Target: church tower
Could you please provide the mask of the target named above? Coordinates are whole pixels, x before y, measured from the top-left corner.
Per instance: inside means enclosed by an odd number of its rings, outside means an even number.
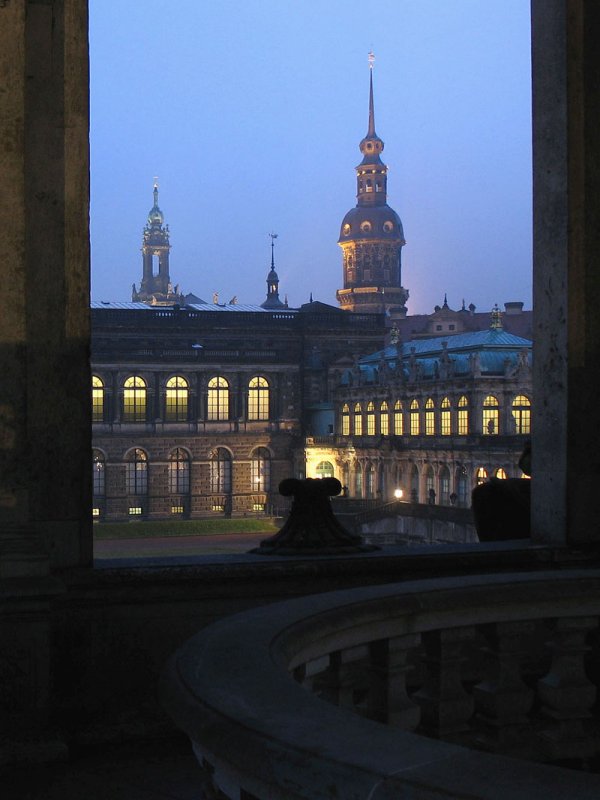
[[[168,225],[164,226],[164,216],[158,205],[158,185],[155,179],[153,190],[154,203],[148,215],[147,223],[143,231],[142,252],[143,274],[139,292],[133,284],[132,301],[148,303],[152,305],[170,305],[184,302],[178,286],[174,289],[170,281],[169,268],[169,258],[170,246]]]
[[[393,209],[387,205],[387,168],[380,157],[385,145],[375,132],[372,67],[374,58],[371,52],[369,56],[370,80],[368,132],[359,145],[363,158],[357,168],[357,205],[347,213],[343,220],[338,242],[343,252],[343,268],[344,288],[337,291],[336,295],[341,309],[358,312],[388,312],[395,316],[405,316],[408,291],[401,286],[401,250],[405,242],[401,220]]]
[[[261,305],[262,308],[269,309],[276,309],[287,308],[287,303],[282,302],[279,297],[279,278],[275,270],[274,255],[274,239],[277,238],[277,234],[272,233],[268,235],[271,237],[271,268],[267,277],[267,295],[266,299]]]

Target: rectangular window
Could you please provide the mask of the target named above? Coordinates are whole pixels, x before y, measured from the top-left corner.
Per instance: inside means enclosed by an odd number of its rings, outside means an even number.
[[[367,416],[367,436],[375,436],[375,414],[370,412]]]
[[[137,389],[124,389],[124,422],[141,422],[145,421],[146,413],[146,393]]]
[[[399,436],[403,436],[403,415],[401,410],[394,410],[394,435]]]
[[[431,436],[435,434],[435,411],[425,411],[425,431],[426,435]]]
[[[468,409],[459,409],[457,423],[458,421],[458,435],[469,435]]]
[[[420,428],[419,411],[411,411],[410,416],[410,432],[411,436],[416,436],[420,434]]]
[[[142,515],[142,508],[140,507],[130,507],[129,510],[129,515],[132,516],[137,516]]]
[[[440,416],[440,420],[441,426],[440,428],[442,436],[447,436],[451,435],[451,410],[442,410]]]
[[[186,421],[188,417],[188,400],[187,391],[167,390],[166,401],[166,422],[177,422]]]
[[[184,507],[182,506],[172,506],[171,509],[171,513],[175,515],[184,513]]]
[[[342,429],[341,431],[342,435],[346,436],[350,436],[350,419],[348,414],[342,414],[341,421],[342,425]]]
[[[381,412],[380,421],[380,426],[381,436],[385,436],[389,435],[389,416],[387,411]]]
[[[100,509],[98,508],[92,508],[92,514],[93,518],[99,518],[100,516]]]
[[[358,436],[362,436],[362,414],[355,414],[354,419],[354,435]]]
[[[103,422],[104,400],[104,388],[92,388],[92,422],[97,423]]]

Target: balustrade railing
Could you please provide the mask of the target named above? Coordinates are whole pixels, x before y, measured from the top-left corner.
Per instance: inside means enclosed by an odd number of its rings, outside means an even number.
[[[450,578],[343,591],[277,604],[221,621],[192,640],[174,658],[164,692],[167,707],[192,740],[201,763],[210,765],[215,786],[228,798],[368,798],[432,797],[529,798],[600,798],[600,745],[597,688],[600,681],[600,569],[554,572]]]

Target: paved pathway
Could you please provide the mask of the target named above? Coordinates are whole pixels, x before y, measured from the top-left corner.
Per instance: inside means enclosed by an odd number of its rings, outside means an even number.
[[[94,557],[97,562],[119,559],[149,559],[180,557],[201,556],[219,554],[244,553],[259,545],[261,541],[273,534],[263,532],[244,534],[239,533],[190,536],[178,536],[101,540],[94,540]]]

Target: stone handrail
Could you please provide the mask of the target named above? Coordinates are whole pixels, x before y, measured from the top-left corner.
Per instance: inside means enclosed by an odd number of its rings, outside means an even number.
[[[590,799],[600,797],[600,776],[471,749],[465,744],[510,753],[515,731],[533,731],[539,749],[516,754],[557,762],[577,756],[597,758],[600,746],[589,724],[597,691],[583,667],[587,652],[586,635],[595,628],[600,610],[600,570],[559,571],[446,578],[332,592],[260,608],[222,620],[190,639],[171,660],[162,683],[163,704],[192,741],[203,772],[206,796],[253,800],[333,800],[389,800],[404,797],[434,798],[447,797],[529,800],[533,797]],[[525,667],[539,624],[551,645],[540,675],[533,680]],[[424,649],[425,674],[417,691],[410,692],[406,676],[411,663]],[[467,650],[482,635],[487,666],[476,664],[469,672]],[[474,739],[469,720],[483,718],[491,732],[491,741]],[[542,725],[529,719],[535,686]],[[361,672],[370,676],[365,698],[360,678]],[[306,690],[318,691],[329,703]]]

